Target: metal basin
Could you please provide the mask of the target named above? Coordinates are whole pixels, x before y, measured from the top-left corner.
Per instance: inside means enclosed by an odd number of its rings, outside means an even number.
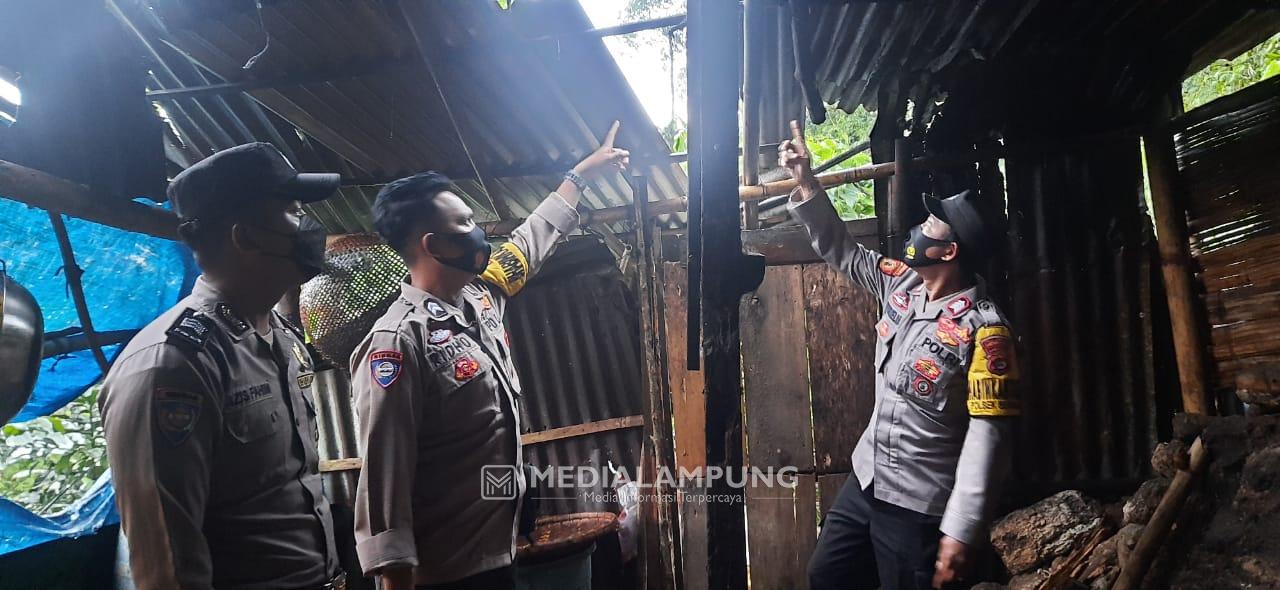
[[[31,294],[8,275],[4,263],[0,260],[0,424],[6,423],[17,414],[29,399],[34,387],[40,364],[43,339],[43,322],[41,310]]]

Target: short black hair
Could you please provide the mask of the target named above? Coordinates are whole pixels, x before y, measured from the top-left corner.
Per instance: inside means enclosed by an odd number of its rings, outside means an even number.
[[[432,171],[427,171],[393,181],[385,185],[379,192],[372,207],[373,224],[378,234],[391,246],[398,251],[405,252],[408,241],[416,230],[425,225],[429,227],[436,214],[435,199],[441,192],[452,190],[455,185],[446,175]]]

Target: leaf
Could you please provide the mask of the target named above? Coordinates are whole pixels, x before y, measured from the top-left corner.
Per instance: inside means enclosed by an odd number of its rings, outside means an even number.
[[[509,10],[514,1],[515,0],[496,0],[498,5],[501,10]]]
[[[1262,73],[1260,79],[1264,80],[1276,75],[1280,75],[1280,59],[1277,59],[1270,61]]]
[[[62,419],[52,415],[49,419],[54,432],[63,433],[67,431],[66,427]]]

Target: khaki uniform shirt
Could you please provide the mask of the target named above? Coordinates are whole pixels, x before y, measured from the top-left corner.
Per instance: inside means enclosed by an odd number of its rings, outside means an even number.
[[[978,286],[930,302],[919,275],[900,261],[886,258],[859,245],[849,236],[825,193],[790,207],[793,215],[807,226],[816,252],[838,271],[877,295],[883,312],[876,326],[876,397],[871,420],[851,455],[855,474],[864,488],[873,484],[876,498],[919,513],[942,517],[940,532],[968,544],[982,539],[998,487],[1008,471],[1012,422],[1006,417],[1020,414],[1020,406],[1010,384],[1019,375],[1009,323]]]
[[[273,312],[270,339],[264,339],[222,301],[220,295],[201,276],[191,294],[142,330],[126,347],[104,381],[100,400],[111,467],[123,526],[129,544],[134,580],[139,589],[277,589],[321,585],[338,569],[332,523],[318,471],[317,435],[310,389],[314,366],[298,332]]]
[[[487,271],[464,289],[458,302],[445,301],[403,282],[400,294],[351,357],[353,391],[358,417],[359,449],[364,461],[358,482],[355,507],[357,551],[365,573],[389,566],[413,565],[415,584],[446,583],[513,562],[518,495],[525,489],[520,446],[520,387],[502,320],[508,301],[551,253],[558,239],[577,228],[578,214],[553,192],[493,255]]]

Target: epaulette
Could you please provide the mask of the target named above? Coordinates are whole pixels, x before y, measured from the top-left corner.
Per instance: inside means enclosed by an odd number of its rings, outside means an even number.
[[[985,326],[1000,325],[1007,325],[1006,321],[994,304],[988,299],[982,299],[976,304],[976,309],[981,319],[981,325]]]
[[[168,342],[190,351],[198,351],[204,348],[214,328],[214,323],[212,319],[189,308],[184,310],[166,332]]]
[[[272,312],[286,328],[294,334],[299,340],[299,341],[306,342],[304,331],[284,315],[273,309]]]

